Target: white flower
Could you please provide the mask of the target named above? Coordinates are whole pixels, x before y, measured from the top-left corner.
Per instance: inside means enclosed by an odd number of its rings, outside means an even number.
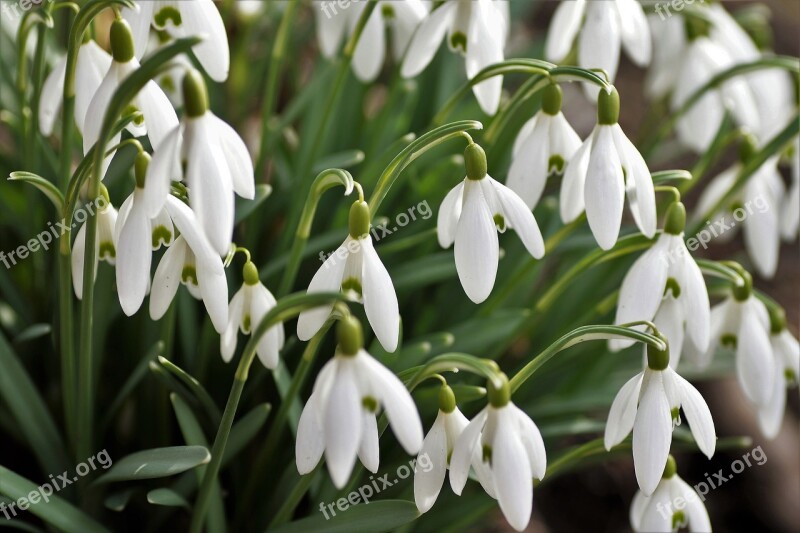
[[[353,57],[353,71],[362,82],[370,82],[376,79],[384,62],[386,53],[386,25],[392,29],[393,58],[399,62],[402,58],[416,29],[429,12],[429,3],[418,0],[406,0],[401,2],[380,0],[377,4],[369,18],[358,41]],[[366,6],[367,2],[353,2],[347,9],[343,9],[334,2],[321,2],[313,5],[316,16],[316,27],[318,40],[323,55],[329,59],[335,57],[345,33],[352,33]]]
[[[219,255],[226,255],[231,243],[234,225],[234,193],[246,199],[254,199],[255,189],[253,164],[246,146],[234,129],[209,111],[205,84],[197,71],[188,71],[183,78],[183,92],[185,107],[183,123],[170,130],[162,143],[156,145],[152,163],[149,167],[145,187],[145,201],[151,215],[160,210],[169,194],[171,181],[185,178],[189,191],[189,202],[204,232]]]
[[[138,10],[122,8],[122,15],[132,26],[137,58],[141,59],[144,55],[149,41],[150,25],[160,31],[165,31],[174,38],[197,36],[203,36],[204,40],[193,47],[193,51],[198,60],[210,77],[219,83],[227,80],[230,63],[230,55],[227,35],[222,18],[212,0],[144,0],[137,2]]]
[[[653,48],[652,59],[645,80],[645,93],[649,99],[656,99],[664,97],[673,89],[675,82],[675,73],[680,69],[687,44],[686,31],[686,22],[684,18],[676,14],[669,17],[660,16],[655,14],[648,14],[647,18],[653,42],[659,44]]]
[[[322,369],[317,377],[312,393],[302,412],[298,425],[296,445],[296,464],[301,475],[311,472],[317,465],[324,452],[327,465],[334,485],[341,489],[347,482],[357,457],[370,472],[377,472],[379,464],[378,431],[376,417],[381,406],[385,409],[391,428],[403,448],[410,454],[417,454],[422,446],[423,436],[421,423],[414,403],[408,391],[398,378],[363,349],[363,337],[359,322],[350,316],[339,322],[339,346],[335,355]]]
[[[545,56],[549,61],[562,62],[570,51],[573,41],[580,31],[578,47],[578,65],[585,68],[601,68],[606,71],[612,83],[615,78],[619,62],[620,48],[624,47],[627,54],[638,66],[646,66],[651,60],[651,39],[649,29],[642,6],[636,0],[617,0],[597,2],[593,1],[577,0],[562,2],[556,10],[549,29],[545,50]],[[587,97],[595,101],[597,94],[590,86],[585,86]]]
[[[497,393],[503,390],[493,390],[490,383],[490,404],[474,417],[456,441],[450,462],[450,480],[452,491],[460,495],[466,483],[471,464],[480,483],[489,496],[498,500],[501,510],[511,526],[519,532],[528,526],[532,510],[533,489],[532,478],[542,479],[546,469],[546,453],[540,432],[529,416],[510,401],[507,389],[504,398],[499,398]]]
[[[615,321],[617,325],[644,320],[653,320],[660,331],[666,335],[670,348],[670,366],[676,369],[681,356],[685,332],[689,334],[687,340],[697,349],[705,351],[709,345],[710,325],[710,303],[702,273],[687,249],[683,237],[683,228],[685,221],[685,210],[682,203],[671,204],[667,212],[664,232],[658,238],[655,244],[632,265],[622,282],[619,296]],[[618,350],[632,345],[633,341],[614,339],[609,342],[611,349]]]
[[[75,68],[75,99],[74,118],[79,131],[83,132],[85,117],[91,101],[102,81],[111,64],[111,56],[93,40],[89,40],[80,45]],[[67,56],[56,63],[43,85],[40,98],[39,127],[42,134],[48,136],[52,133],[57,114],[61,108],[65,80]]]
[[[97,232],[95,246],[95,278],[97,273],[97,264],[101,259],[111,265],[116,265],[117,249],[115,235],[115,227],[118,216],[117,211],[107,198],[106,193],[95,202],[98,209],[97,214]],[[85,254],[86,224],[79,229],[72,247],[71,257],[73,289],[78,299],[82,299]]]
[[[585,209],[590,228],[600,247],[607,250],[613,247],[617,240],[622,218],[624,199],[627,193],[630,210],[637,225],[644,235],[651,238],[656,232],[656,216],[655,193],[649,169],[641,155],[622,130],[617,121],[619,113],[619,96],[615,88],[610,94],[601,89],[598,104],[598,122],[593,131],[574,154],[567,166],[561,188],[560,209],[562,219],[566,224],[576,219]]]
[[[786,401],[786,387],[791,387],[797,385],[800,374],[800,344],[785,327],[778,333],[771,333],[770,342],[775,359],[774,368],[774,379],[773,388],[768,401],[758,409],[759,423],[762,432],[766,437],[771,439],[777,436],[783,417]]]
[[[561,112],[561,90],[558,85],[553,84],[544,89],[542,109],[522,127],[514,143],[512,161],[507,181],[507,185],[523,199],[528,207],[533,209],[539,201],[549,176],[554,175],[561,177],[567,164],[581,144],[581,140]]]
[[[444,4],[434,10],[418,28],[411,41],[401,69],[402,76],[407,78],[416,76],[427,67],[435,55],[441,42],[446,36],[448,45],[451,51],[457,51],[465,56],[467,77],[472,78],[485,67],[504,61],[504,49],[508,34],[509,22],[508,2],[501,0],[447,0]],[[473,86],[473,91],[483,111],[490,115],[495,113],[499,105],[502,87],[502,76],[497,76]]]
[[[341,246],[327,258],[312,279],[308,288],[308,293],[344,291],[363,303],[368,320],[382,346],[389,352],[394,352],[398,346],[400,331],[400,318],[397,298],[391,278],[374,248],[369,231],[370,212],[367,204],[362,201],[356,201],[351,208],[350,224],[350,233]],[[307,341],[316,334],[329,317],[334,304],[330,304],[305,311],[299,315],[297,333],[300,340]]]
[[[227,326],[221,337],[221,354],[225,362],[229,362],[233,356],[236,349],[238,331],[248,335],[258,326],[263,318],[276,304],[276,300],[270,291],[260,282],[257,269],[253,263],[248,261],[244,268],[244,282],[242,286],[233,297],[229,305]],[[256,348],[256,352],[261,362],[266,368],[273,369],[277,367],[279,353],[284,344],[285,336],[282,323],[270,328],[261,338]]]
[[[200,224],[192,210],[182,202],[171,195],[166,202],[166,210],[181,234],[168,249],[162,258],[156,270],[153,280],[149,306],[150,317],[154,320],[160,319],[168,309],[181,283],[185,284],[193,297],[203,300],[215,330],[220,334],[226,330],[228,319],[228,288],[222,260],[200,229]]]
[[[785,241],[792,242],[796,239],[800,228],[800,136],[794,140],[791,157],[791,183],[787,194],[784,198],[781,210],[781,235]]]
[[[777,167],[778,157],[772,157],[761,166],[732,197],[729,204],[723,207],[722,212],[712,213],[714,224],[713,229],[719,230],[725,228],[727,238],[731,237],[739,227],[743,227],[745,247],[752,262],[759,274],[767,278],[773,277],[777,269],[779,256],[781,232],[780,210],[781,202],[785,195],[785,187]],[[732,187],[742,167],[737,163],[713,178],[702,192],[695,212],[704,217]],[[717,222],[722,222],[721,228]]]
[[[420,453],[417,460],[417,468],[415,472],[414,485],[415,502],[419,511],[424,514],[433,506],[441,490],[446,474],[456,441],[468,424],[468,420],[460,411],[455,403],[455,397],[451,388],[444,384],[439,393],[439,410],[436,418],[430,430],[424,439]],[[431,465],[429,469],[420,466],[425,464]]]
[[[648,496],[641,491],[637,491],[630,508],[630,521],[632,529],[637,533],[671,533],[687,527],[691,532],[708,533],[712,531],[709,517],[701,498],[695,490],[677,475],[674,460],[670,455],[664,474],[652,495]]]
[[[673,421],[680,423],[679,409],[683,409],[699,449],[709,458],[713,455],[716,443],[716,436],[712,417],[704,399],[692,385],[668,366],[669,354],[648,347],[648,362],[645,369],[625,383],[616,396],[611,406],[605,431],[604,442],[607,451],[619,443],[633,430],[633,454],[636,477],[640,489],[647,495],[651,495],[656,487],[666,464],[672,439]]]
[[[447,194],[440,207],[437,223],[438,242],[445,249],[455,242],[455,259],[458,276],[467,295],[475,304],[484,301],[491,292],[496,278],[499,256],[498,231],[503,232],[508,228],[515,230],[529,253],[539,260],[545,253],[542,235],[530,210],[515,192],[491,178],[486,172],[485,153],[481,147],[473,143],[465,151],[467,177]]]
[[[110,35],[113,59],[107,72],[92,99],[85,116],[83,144],[84,154],[88,153],[99,138],[107,108],[115,92],[123,80],[140,67],[139,62],[133,55],[133,47],[131,39],[131,29],[124,20],[117,20],[112,23]],[[170,130],[177,126],[178,120],[174,110],[168,98],[155,82],[150,80],[131,101],[128,111],[138,110],[141,114],[141,119],[136,119],[125,128],[135,137],[147,135],[152,145],[157,146],[163,141]],[[119,143],[122,133],[118,133],[109,141],[106,150]],[[114,154],[110,154],[105,160],[102,176],[103,176]]]

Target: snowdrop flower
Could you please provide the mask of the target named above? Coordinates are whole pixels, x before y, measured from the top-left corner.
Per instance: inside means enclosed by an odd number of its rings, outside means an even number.
[[[465,56],[466,71],[467,77],[472,78],[485,67],[504,61],[504,48],[508,36],[509,22],[508,3],[503,0],[447,0],[420,24],[409,45],[401,70],[402,76],[407,78],[416,76],[426,68],[435,55],[442,40],[446,37],[449,49]],[[502,87],[502,76],[497,76],[473,86],[473,91],[482,110],[489,115],[494,115],[499,105]]]
[[[710,519],[701,498],[697,492],[677,475],[677,467],[674,459],[670,454],[662,477],[654,493],[649,496],[640,491],[636,493],[632,502],[630,512],[630,521],[632,529],[637,533],[672,533],[687,527],[692,532],[706,533],[711,531]]]
[[[136,188],[121,206],[114,233],[118,248],[117,277],[117,286],[121,307],[127,316],[131,316],[138,311],[150,286],[150,277],[152,253],[163,245],[168,246],[172,243],[174,230],[170,216],[163,210],[154,218],[149,217],[144,204],[144,180],[151,157],[145,152],[140,152],[137,157],[135,163]]]
[[[234,225],[234,193],[251,200],[255,195],[255,188],[253,164],[246,146],[234,129],[213,114],[208,108],[208,98],[205,83],[198,71],[190,70],[184,76],[182,85],[185,108],[183,123],[172,128],[161,143],[156,145],[152,163],[149,168],[146,182],[145,201],[151,216],[160,211],[169,195],[171,181],[185,178],[189,191],[189,203],[209,241],[220,256],[226,255],[230,247]]]
[[[222,260],[200,229],[200,224],[196,216],[188,206],[173,196],[168,196],[165,206],[168,214],[181,234],[168,249],[162,258],[156,270],[153,280],[149,306],[150,317],[154,320],[159,320],[168,309],[181,283],[186,285],[193,297],[202,299],[214,327],[219,334],[226,330],[228,321],[228,288]]]
[[[102,81],[111,64],[111,56],[92,39],[88,39],[79,47],[75,69],[75,98],[74,119],[79,131],[83,132],[85,117],[91,101]],[[40,98],[39,127],[43,135],[48,136],[52,134],[55,121],[62,104],[63,88],[65,81],[67,59],[65,55],[54,67],[43,84]]]
[[[110,39],[112,51],[112,60],[109,68],[92,99],[85,116],[83,145],[84,155],[92,148],[99,138],[106,111],[112,97],[122,81],[141,66],[133,53],[133,43],[130,25],[122,19],[117,19],[111,24]],[[141,118],[129,123],[126,129],[135,137],[147,135],[152,145],[157,146],[164,140],[168,132],[178,124],[178,119],[167,97],[155,82],[150,80],[130,103],[130,111],[137,110],[141,112]],[[118,133],[112,139],[106,149],[119,143],[122,134]],[[103,172],[103,177],[113,155],[106,157]]]
[[[787,194],[784,199],[781,209],[781,234],[784,240],[792,242],[796,239],[800,228],[800,135],[794,139],[791,156],[791,183]]]
[[[686,216],[685,206],[677,201],[671,205],[667,212],[664,230],[654,245],[633,264],[622,282],[615,321],[617,325],[643,320],[654,320],[658,329],[666,335],[670,346],[670,366],[675,369],[681,356],[685,332],[688,336],[687,341],[700,350],[706,350],[709,344],[710,318],[710,303],[702,273],[687,249],[683,234]],[[618,350],[632,345],[634,341],[613,339],[609,343],[611,350]]]
[[[510,399],[510,391],[507,378],[502,374],[502,386],[496,387],[490,379],[488,384],[489,404],[466,427],[456,441],[450,462],[450,480],[452,491],[460,495],[466,483],[471,465],[474,469],[480,483],[489,496],[498,500],[501,510],[511,526],[520,532],[528,526],[532,510],[533,489],[532,478],[542,479],[546,469],[546,453],[541,435],[537,427],[527,414],[513,404]]]
[[[644,370],[625,383],[616,396],[611,406],[605,432],[604,443],[607,450],[620,443],[633,430],[633,454],[636,477],[641,491],[648,496],[653,494],[666,464],[672,438],[673,422],[680,424],[680,411],[681,407],[689,423],[692,434],[700,450],[709,458],[714,454],[716,437],[713,421],[705,401],[697,390],[669,366],[669,347],[662,351],[647,345],[647,364]]]
[[[615,88],[610,93],[601,88],[598,100],[598,122],[593,131],[575,153],[567,166],[561,188],[560,209],[562,219],[566,224],[576,219],[585,209],[590,228],[600,247],[607,250],[615,245],[620,229],[624,200],[626,193],[634,220],[642,233],[651,238],[656,232],[656,216],[655,193],[649,169],[641,155],[619,126],[619,95]]]
[[[674,88],[675,80],[675,73],[680,69],[688,43],[686,36],[686,23],[683,17],[674,13],[668,17],[649,14],[647,18],[653,43],[658,43],[658,46],[653,47],[652,59],[645,78],[645,95],[651,99],[658,99],[664,97]]]
[[[538,260],[544,255],[544,244],[540,230],[530,210],[515,192],[491,178],[487,173],[487,165],[485,153],[479,145],[470,142],[464,153],[467,177],[448,193],[440,207],[437,223],[438,242],[445,249],[455,242],[455,260],[459,279],[468,297],[475,303],[483,302],[491,292],[496,278],[499,255],[498,231],[503,232],[508,228],[515,230],[530,254]]]
[[[377,472],[379,464],[378,431],[376,417],[381,406],[385,409],[391,428],[403,448],[410,454],[417,454],[422,446],[423,438],[421,422],[415,405],[408,391],[398,378],[363,349],[363,333],[358,319],[349,316],[340,320],[337,330],[339,344],[336,354],[322,369],[317,377],[312,393],[302,412],[298,425],[296,445],[296,462],[299,474],[303,475],[313,471],[324,453],[329,472],[335,486],[340,489],[347,483],[357,456],[368,471]]]
[[[214,81],[221,82],[227,80],[230,64],[230,55],[227,35],[222,18],[212,0],[146,0],[137,2],[138,10],[122,8],[122,15],[130,24],[133,30],[136,57],[140,59],[144,56],[149,40],[150,25],[160,31],[167,31],[174,39],[193,36],[205,36],[204,40],[193,47],[193,52],[204,69]]]
[[[438,414],[428,434],[425,436],[417,462],[418,465],[423,463],[422,458],[426,459],[431,468],[427,470],[420,468],[415,471],[414,486],[415,501],[419,511],[424,514],[433,506],[441,490],[456,441],[468,424],[468,420],[457,407],[454,393],[448,385],[444,384],[441,388],[439,394],[439,409]]]
[[[100,260],[104,261],[111,265],[116,265],[117,249],[115,235],[115,228],[118,216],[117,210],[113,206],[110,201],[107,190],[101,184],[101,194],[93,204],[86,204],[85,210],[93,209],[93,205],[97,207],[97,233],[95,245],[96,252],[95,257],[95,277],[97,273],[97,265]],[[84,224],[79,230],[73,243],[71,257],[73,289],[78,299],[82,299],[85,253],[86,225]]]
[[[225,362],[229,362],[232,358],[236,349],[238,331],[248,335],[258,326],[263,318],[277,303],[272,293],[260,282],[258,271],[254,263],[248,260],[243,269],[244,283],[240,289],[233,297],[229,306],[227,326],[221,337],[221,354]],[[262,336],[255,351],[265,368],[273,369],[277,367],[279,353],[283,346],[285,338],[283,325],[279,324],[272,327]]]
[[[770,337],[770,342],[774,359],[774,381],[772,390],[767,403],[758,408],[759,424],[762,432],[766,437],[771,439],[777,436],[783,417],[786,401],[786,387],[797,386],[800,375],[800,345],[785,326],[785,316],[781,315],[777,320],[772,320],[772,331]]]
[[[562,91],[557,84],[550,84],[543,92],[541,110],[523,126],[514,143],[512,161],[507,182],[508,187],[518,194],[532,210],[539,201],[548,179],[551,175],[562,177],[566,165],[581,144],[581,140],[561,112]]]
[[[350,212],[349,234],[341,246],[329,256],[314,276],[309,284],[308,293],[337,291],[341,290],[363,303],[368,320],[382,346],[389,352],[394,352],[398,346],[400,331],[400,318],[397,298],[391,278],[374,248],[369,231],[371,217],[368,205],[361,199],[352,204]],[[297,334],[300,340],[307,341],[316,334],[329,317],[333,304],[304,311],[298,318]]]
[[[429,12],[429,3],[421,0],[406,0],[402,2],[379,0],[367,22],[356,46],[353,57],[353,71],[362,82],[368,83],[376,79],[384,62],[386,51],[385,25],[391,26],[393,39],[392,50],[394,59],[399,62],[402,58],[416,29]],[[366,6],[367,2],[353,2],[346,10],[338,11],[336,2],[323,1],[315,5],[317,35],[323,55],[330,59],[335,57],[346,31],[352,33]]]
[[[636,0],[617,0],[598,2],[576,1],[563,1],[556,10],[549,29],[545,50],[545,55],[548,60],[554,62],[562,62],[570,51],[573,42],[579,33],[578,52],[578,65],[585,68],[602,68],[608,75],[610,83],[615,79],[619,62],[620,48],[624,48],[628,56],[640,67],[646,66],[651,60],[651,39],[648,24],[642,7]],[[595,101],[597,95],[589,85],[585,86],[587,97]]]

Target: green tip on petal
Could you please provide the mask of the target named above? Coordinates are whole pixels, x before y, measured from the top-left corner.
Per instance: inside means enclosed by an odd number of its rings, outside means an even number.
[[[245,262],[243,269],[243,273],[244,283],[250,286],[256,285],[260,282],[258,269],[252,261]]]
[[[506,406],[510,401],[511,394],[508,379],[504,373],[500,373],[500,379],[501,383],[499,387],[496,387],[493,379],[489,379],[487,385],[488,397],[490,405],[497,408]]]
[[[151,156],[146,152],[139,152],[135,160],[134,166],[136,185],[137,188],[144,188],[147,170],[151,160]]]
[[[487,176],[488,166],[485,152],[481,146],[475,143],[470,143],[464,151],[464,156],[467,178],[473,180],[480,180]]]
[[[609,93],[604,89],[600,89],[598,99],[598,123],[602,125],[612,125],[618,123],[620,108],[620,99],[619,94],[615,87]]]
[[[126,63],[133,59],[135,55],[134,45],[132,31],[128,22],[123,19],[119,18],[112,23],[110,30],[110,45],[112,52],[113,59],[117,62],[122,63]]]
[[[204,115],[207,111],[209,106],[207,89],[205,82],[201,74],[193,69],[189,69],[184,76],[182,84],[185,112],[189,117],[196,118]]]
[[[444,383],[440,389],[438,401],[439,406],[439,410],[445,413],[451,413],[455,410],[456,406],[456,399],[453,391],[451,387]]]
[[[662,371],[666,369],[669,365],[669,360],[670,356],[668,342],[666,338],[660,333],[655,334],[665,343],[666,347],[664,350],[660,350],[654,346],[649,344],[647,346],[647,356],[648,366],[651,370]]]
[[[665,219],[664,230],[665,233],[673,235],[681,235],[684,231],[686,220],[686,210],[684,204],[681,202],[675,202],[670,205],[667,211]]]
[[[352,204],[349,215],[349,233],[352,238],[357,239],[369,233],[371,216],[370,210],[367,203],[359,200]]]
[[[691,13],[687,11],[687,15],[685,18],[685,29],[688,42],[691,42],[701,37],[707,37],[710,33],[711,25],[709,21],[702,17]]]
[[[543,90],[542,99],[542,111],[550,115],[557,115],[561,110],[563,94],[559,85],[555,83],[552,83]]]
[[[673,456],[669,454],[664,471],[661,478],[667,479],[671,478],[676,474],[677,470],[677,465],[675,460]]]
[[[340,319],[337,328],[337,336],[340,352],[344,355],[355,356],[363,347],[363,331],[359,320],[349,315]]]

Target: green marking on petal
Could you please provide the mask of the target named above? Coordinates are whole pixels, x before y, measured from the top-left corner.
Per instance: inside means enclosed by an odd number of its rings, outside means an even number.
[[[490,445],[486,444],[484,444],[482,448],[482,461],[485,463],[489,463],[491,467],[492,453],[492,449]]]
[[[365,396],[362,400],[362,404],[364,408],[368,411],[375,414],[378,410],[378,401],[373,397],[369,396]]]
[[[555,173],[558,175],[562,175],[564,170],[565,165],[565,161],[563,157],[558,154],[554,154],[549,158],[548,165],[548,171],[551,173]]]
[[[183,268],[181,275],[181,279],[182,283],[187,284],[191,283],[196,286],[198,285],[197,273],[195,267],[191,265],[188,265]]]
[[[122,114],[124,116],[134,114],[138,115],[133,119],[133,123],[137,125],[142,125],[144,121],[144,118],[140,111],[135,105],[129,104],[124,110]]]
[[[450,465],[452,455],[453,451],[454,450],[450,449],[447,451],[446,460],[446,464],[449,465]]]
[[[157,27],[165,27],[168,21],[178,28],[182,23],[182,18],[179,10],[172,6],[165,6],[156,13],[154,15],[153,19]]]
[[[732,349],[736,349],[737,343],[737,336],[730,334],[726,334],[721,337],[721,341],[722,345],[728,347]]]
[[[495,214],[493,218],[494,221],[496,226],[500,232],[504,232],[506,228],[506,225],[505,220],[503,216],[499,214]]]
[[[173,93],[176,92],[177,88],[173,79],[171,75],[166,75],[161,78],[159,82],[161,86],[165,91]]]
[[[664,292],[664,296],[669,292],[671,292],[673,297],[677,299],[681,293],[681,289],[679,284],[675,278],[669,277],[667,280]]]
[[[102,260],[111,260],[116,258],[116,251],[113,242],[102,242],[99,246],[99,258]]]
[[[351,277],[346,279],[342,282],[341,289],[345,292],[352,291],[356,293],[360,296],[362,296],[362,286],[359,280]]]
[[[671,414],[672,420],[679,420],[680,412],[679,408],[677,407],[673,407],[671,410]]]
[[[467,38],[465,34],[461,32],[456,32],[451,35],[450,40],[450,45],[452,49],[456,50],[460,49],[465,54],[467,50]]]
[[[243,318],[242,326],[241,327],[243,332],[245,333],[249,333],[251,329],[251,316],[247,313]]]
[[[784,370],[784,375],[787,382],[792,383],[797,379],[797,377],[794,372],[791,368],[787,368],[785,369]]]
[[[395,13],[394,9],[391,5],[384,3],[381,10],[382,14],[385,19],[391,19],[395,18]]]
[[[152,245],[153,249],[158,249],[162,245],[168,245],[172,240],[173,235],[164,225],[160,225],[152,229]]]
[[[686,519],[685,515],[682,510],[677,512],[673,513],[672,520],[672,526],[673,530],[677,529],[684,526]]]

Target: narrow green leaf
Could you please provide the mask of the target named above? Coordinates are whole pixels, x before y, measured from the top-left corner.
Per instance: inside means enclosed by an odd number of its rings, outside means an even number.
[[[356,530],[362,533],[379,533],[396,529],[417,519],[420,515],[414,502],[403,500],[386,500],[350,506],[344,513],[337,510],[328,511],[329,518],[317,510],[313,516],[286,524],[270,531],[274,533],[289,533],[299,531],[313,531],[317,533],[349,533]]]
[[[55,207],[58,213],[62,213],[64,206],[64,199],[63,195],[53,183],[40,176],[30,172],[24,171],[15,171],[10,174],[9,181],[19,181],[33,185],[37,189],[45,195],[52,203]]]
[[[211,456],[208,449],[202,446],[175,446],[173,447],[156,448],[137,452],[127,456],[116,462],[104,475],[97,479],[94,483],[101,483],[150,479],[171,476],[210,462]]]
[[[257,184],[255,191],[255,197],[251,200],[241,198],[237,196],[236,201],[235,214],[235,223],[237,224],[244,220],[249,216],[272,194],[273,190],[271,186],[267,184]]]
[[[217,425],[222,415],[219,409],[209,394],[198,380],[164,357],[158,356],[158,363],[169,372],[180,380],[196,397],[206,410],[209,418]]]
[[[318,160],[315,164],[312,170],[317,173],[328,168],[341,168],[346,169],[357,165],[364,161],[366,155],[360,150],[348,150],[345,151],[329,155]]]
[[[127,488],[127,489],[109,494],[104,501],[104,506],[108,509],[117,512],[121,512],[125,509],[136,491],[136,488]]]
[[[152,504],[155,505],[171,507],[182,507],[188,510],[190,506],[186,499],[179,494],[167,488],[160,488],[149,491],[147,494],[147,501]]]
[[[263,427],[267,420],[271,410],[271,406],[268,402],[255,407],[232,426],[231,432],[223,459],[223,464],[225,464],[243,449],[255,436],[259,430]]]
[[[52,326],[47,323],[40,323],[38,324],[34,324],[25,329],[13,339],[13,344],[19,344],[33,340],[50,334],[52,330]]]

